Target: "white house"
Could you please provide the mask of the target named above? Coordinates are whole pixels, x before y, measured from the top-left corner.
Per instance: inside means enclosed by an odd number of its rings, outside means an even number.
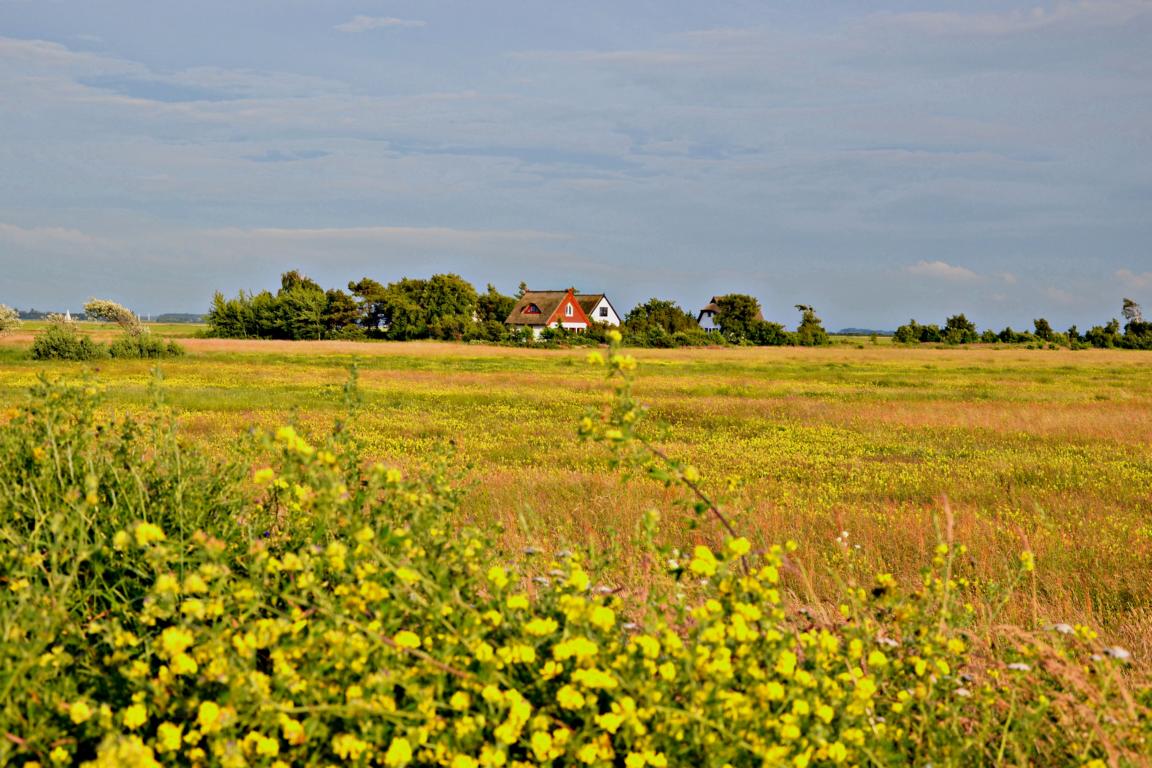
[[[591,322],[604,324],[617,327],[621,324],[621,319],[617,312],[604,294],[575,295],[575,297]]]

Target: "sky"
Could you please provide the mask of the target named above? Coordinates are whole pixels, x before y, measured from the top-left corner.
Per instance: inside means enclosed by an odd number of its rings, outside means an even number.
[[[281,272],[295,267],[330,288],[367,276],[383,282],[449,271],[512,294],[521,280],[534,288],[606,292],[621,313],[654,296],[697,310],[714,294],[742,292],[758,297],[767,319],[795,326],[797,303],[814,305],[827,327],[892,328],[910,318],[933,323],[962,311],[980,327],[1029,326],[1035,317],[1083,328],[1118,315],[1123,296],[1152,306],[1152,0],[1083,0],[1056,3],[714,0],[492,0],[195,0],[0,0],[0,304],[75,311],[89,297],[111,298],[142,313],[206,311],[214,291],[275,289]]]

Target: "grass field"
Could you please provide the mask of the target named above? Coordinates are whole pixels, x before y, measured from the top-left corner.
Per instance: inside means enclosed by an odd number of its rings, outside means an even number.
[[[891,571],[910,580],[931,557],[945,504],[954,515],[956,540],[970,545],[974,604],[992,607],[1023,549],[1037,553],[1037,580],[992,621],[1089,623],[1145,660],[1152,651],[1152,432],[1152,357],[1132,352],[1001,349],[901,349],[863,339],[825,349],[638,350],[637,395],[667,427],[662,446],[699,466],[708,488],[723,492],[730,477],[743,484],[731,497],[739,529],[759,544],[796,539],[821,596],[832,594],[839,580],[855,572]],[[718,531],[675,511],[663,486],[646,482],[625,487],[607,467],[605,451],[575,438],[579,417],[609,397],[601,370],[585,364],[586,350],[532,350],[434,343],[254,342],[183,338],[189,356],[162,363],[167,402],[177,409],[185,434],[229,456],[251,425],[276,425],[293,418],[308,430],[321,431],[343,412],[342,391],[351,362],[358,364],[365,406],[354,427],[372,457],[403,466],[420,461],[451,440],[471,481],[469,513],[477,522],[502,524],[509,552],[528,546],[594,546],[615,552],[626,580],[631,542],[645,509],[662,509],[662,539],[680,547],[717,539]],[[86,366],[29,360],[30,326],[0,341],[0,406],[18,402],[39,373],[78,375]],[[148,407],[151,362],[103,361],[95,366],[109,408],[119,411]],[[196,325],[157,328],[163,335],[193,335]]]

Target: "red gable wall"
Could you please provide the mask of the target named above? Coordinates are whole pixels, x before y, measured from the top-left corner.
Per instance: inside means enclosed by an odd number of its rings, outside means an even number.
[[[558,322],[563,323],[584,323],[586,327],[590,326],[591,322],[577,301],[575,300],[573,291],[569,289],[566,296],[545,323],[547,326],[552,327]],[[571,317],[567,316],[566,311],[566,306],[573,306],[574,311]]]

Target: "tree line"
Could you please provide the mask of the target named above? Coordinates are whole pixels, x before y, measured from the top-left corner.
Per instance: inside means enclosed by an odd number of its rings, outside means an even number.
[[[346,288],[326,289],[296,269],[283,273],[278,291],[242,292],[229,299],[217,290],[205,319],[209,335],[226,338],[311,340],[334,339],[444,340],[558,344],[602,343],[609,326],[594,323],[585,333],[577,334],[562,328],[549,328],[538,340],[528,328],[511,328],[503,323],[527,288],[523,282],[516,296],[502,294],[490,283],[483,294],[457,274],[436,274],[426,278],[405,278],[386,284],[368,277],[349,282]],[[794,331],[762,318],[759,300],[743,293],[716,297],[715,331],[702,329],[696,316],[670,300],[653,298],[634,307],[624,316],[621,330],[628,345],[664,347],[728,344],[771,346],[817,346],[830,343],[829,336],[812,305],[796,304],[801,317]],[[1125,325],[1114,319],[1081,333],[1075,325],[1059,333],[1046,318],[1035,319],[1031,330],[979,330],[963,313],[947,317],[943,325],[912,320],[896,329],[894,340],[900,344],[931,343],[957,344],[980,343],[1043,344],[1084,347],[1152,349],[1152,324],[1143,321],[1139,305],[1126,297],[1122,309]]]
[[[425,279],[404,278],[386,285],[367,277],[347,283],[347,288],[326,289],[296,269],[282,274],[278,291],[243,292],[230,299],[217,290],[205,319],[209,334],[216,337],[303,340],[380,338],[394,340],[424,339],[528,343],[601,343],[610,326],[594,323],[585,333],[577,334],[561,328],[548,328],[538,340],[529,329],[510,328],[503,323],[527,288],[522,282],[517,296],[502,295],[491,283],[482,294],[457,274],[437,274]],[[770,345],[796,344],[815,345],[828,343],[828,335],[810,306],[798,305],[802,317],[796,331],[788,332],[782,325],[761,320],[759,302],[752,296],[733,294],[718,298],[717,332],[709,333],[701,328],[696,317],[672,301],[654,298],[632,309],[623,319],[622,331],[631,345],[663,347],[705,345],[724,343]]]
[[[896,329],[893,338],[895,342],[905,344],[928,343],[962,344],[975,343],[1039,344],[1074,348],[1113,348],[1152,349],[1152,322],[1144,322],[1140,305],[1128,298],[1123,298],[1121,314],[1125,321],[1122,331],[1120,320],[1112,319],[1105,324],[1093,326],[1082,334],[1075,324],[1063,332],[1056,331],[1046,318],[1033,319],[1033,330],[1016,330],[1009,326],[999,331],[988,329],[978,332],[975,324],[967,319],[963,313],[947,317],[943,327],[936,324],[920,324],[914,319]]]

